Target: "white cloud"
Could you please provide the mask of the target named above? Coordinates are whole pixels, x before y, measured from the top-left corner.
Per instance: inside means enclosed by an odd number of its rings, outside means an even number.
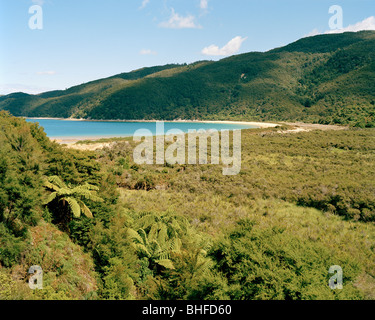
[[[169,20],[161,23],[160,22],[159,27],[166,28],[178,29],[189,28],[201,28],[201,26],[197,25],[195,21],[195,17],[191,15],[183,16],[182,16],[175,12],[175,11],[172,7],[171,12],[171,16]]]
[[[56,73],[56,71],[40,71],[42,72],[38,72],[35,74],[40,75],[55,75]]]
[[[304,36],[305,37],[310,37],[315,36],[321,34],[317,28],[316,28],[311,31],[311,32]]]
[[[200,0],[200,8],[206,10],[204,9],[208,9],[208,0]]]
[[[144,9],[148,4],[150,1],[151,0],[143,0],[142,3],[141,7],[140,8],[140,9]]]
[[[337,30],[329,30],[324,33],[326,34],[338,33],[349,32],[355,32],[367,30],[375,30],[375,17],[373,16],[370,17],[365,19],[364,20],[353,25],[348,25],[350,26]]]
[[[369,30],[374,30],[375,32],[375,17],[371,15],[371,17],[364,19],[364,20],[357,23],[341,29],[333,30],[328,30],[322,33],[317,29],[315,29],[305,36],[306,37],[315,36],[321,34],[332,34],[348,32],[355,32]]]
[[[224,46],[220,48],[216,45],[212,45],[203,49],[202,54],[209,56],[227,56],[232,55],[239,51],[243,42],[248,38],[242,38],[241,36],[237,36],[231,40]]]
[[[140,52],[141,55],[157,55],[157,52],[147,49],[142,49]]]

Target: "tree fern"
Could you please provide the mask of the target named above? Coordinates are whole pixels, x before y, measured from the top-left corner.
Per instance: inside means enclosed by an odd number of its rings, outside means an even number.
[[[68,214],[72,214],[74,218],[80,218],[82,213],[89,218],[93,218],[93,215],[91,211],[84,202],[84,200],[89,200],[95,202],[103,202],[103,200],[95,193],[99,190],[98,187],[85,183],[84,185],[73,187],[69,186],[62,181],[60,177],[56,176],[51,176],[44,182],[44,186],[47,190],[53,192],[48,195],[44,203],[45,205],[56,206],[61,208],[64,213]]]
[[[138,253],[141,257],[145,256],[146,251],[149,255],[146,257],[149,258],[150,265],[158,265],[168,269],[174,268],[173,263],[170,259],[172,253],[177,253],[181,251],[181,238],[188,225],[187,220],[183,219],[180,219],[180,217],[168,212],[160,215],[158,214],[145,212],[147,213],[132,214],[132,218],[134,219],[134,226],[139,229],[136,233],[132,228],[128,233],[133,242]]]

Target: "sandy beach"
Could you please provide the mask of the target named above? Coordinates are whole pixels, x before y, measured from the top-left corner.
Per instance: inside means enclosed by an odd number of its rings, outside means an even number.
[[[269,128],[278,126],[278,124],[273,123],[257,122],[253,122],[235,121],[185,121],[188,122],[209,123],[228,124],[235,124],[242,125],[255,126],[259,128]]]
[[[53,118],[39,117],[37,118],[28,118],[26,119],[39,120],[51,120],[74,121],[88,121],[111,122],[154,122],[161,121],[159,122],[180,123],[201,123],[224,124],[232,124],[236,125],[253,126],[259,128],[269,128],[278,126],[278,124],[272,123],[258,122],[236,121],[225,121],[185,120],[168,120],[164,121],[160,120],[89,120],[85,119],[65,118]],[[94,141],[111,137],[98,135],[98,136],[67,137],[54,137],[50,139],[60,144],[65,144],[70,147],[76,149],[95,150],[106,146],[107,143],[90,144],[88,149],[82,145],[78,146],[74,144],[79,141]]]

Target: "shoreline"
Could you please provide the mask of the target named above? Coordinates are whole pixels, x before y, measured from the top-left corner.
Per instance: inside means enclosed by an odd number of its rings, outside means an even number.
[[[172,121],[164,121],[171,123],[207,123],[248,125],[253,127],[247,129],[259,129],[274,128],[281,125],[288,125],[294,127],[286,131],[277,131],[277,133],[282,134],[305,132],[308,132],[314,130],[344,130],[348,127],[343,126],[314,124],[309,124],[298,122],[293,123],[289,122],[272,123],[258,122],[234,121],[205,121],[195,120],[191,121],[187,120],[176,120]],[[112,136],[99,135],[95,136],[83,136],[49,137],[50,140],[59,144],[65,145],[69,148],[81,150],[90,150],[92,151],[113,145],[114,141],[107,142],[105,141],[100,142],[99,140],[106,139],[112,139],[131,138],[131,135],[117,136]],[[120,120],[120,122],[157,122],[157,120],[129,120],[131,121]],[[76,144],[80,141],[92,141],[92,143],[86,144]],[[109,121],[105,120],[100,120],[107,122],[119,122],[119,120],[113,120]],[[75,119],[75,121],[96,121],[94,120],[83,120]],[[62,119],[66,121],[70,119]],[[42,119],[40,118],[32,118],[35,119]]]
[[[33,120],[51,120],[72,121],[76,121],[99,122],[133,122],[137,123],[148,122],[148,123],[153,122],[179,123],[202,123],[223,124],[227,124],[255,126],[259,128],[269,128],[278,126],[278,124],[274,123],[244,121],[226,120],[228,121],[210,120],[181,120],[183,119],[175,120],[118,120],[102,120],[88,119],[66,118],[62,118],[40,117],[24,117],[22,118]]]
[[[222,124],[227,124],[240,125],[256,127],[252,129],[262,129],[276,127],[280,124],[273,123],[244,121],[238,121],[230,120],[224,121],[202,120],[181,120],[183,119],[175,120],[100,120],[88,119],[66,118],[39,117],[21,117],[25,119],[36,120],[49,120],[72,121],[102,122],[124,122],[143,123],[141,122],[149,123],[154,122],[177,123],[199,123]],[[111,136],[100,135],[96,136],[63,136],[49,137],[50,140],[56,142],[60,144],[65,144],[72,147],[76,142],[88,140],[89,141],[96,141],[101,139],[116,138],[127,138],[132,136]]]

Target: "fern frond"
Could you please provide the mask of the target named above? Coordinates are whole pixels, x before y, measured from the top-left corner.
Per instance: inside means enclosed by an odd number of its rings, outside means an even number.
[[[176,252],[176,253],[181,251],[181,246],[182,244],[180,239],[178,238],[171,238],[167,243],[168,250],[170,250],[172,252]]]
[[[82,186],[89,190],[94,191],[99,191],[99,187],[98,187],[94,185],[88,184],[90,183],[86,183]]]
[[[48,182],[49,182],[60,188],[65,188],[67,187],[65,183],[64,183],[60,177],[56,176],[51,176],[49,177],[48,178]]]
[[[157,218],[155,214],[151,213],[145,213],[141,215],[141,216],[137,221],[137,225],[141,228],[146,229],[150,227],[155,224],[156,221],[157,223]]]
[[[69,196],[73,194],[71,190],[68,188],[61,188],[57,191],[59,196]]]
[[[158,234],[158,239],[159,243],[162,243],[167,241],[168,237],[168,230],[166,226],[164,224],[160,229],[159,233]]]
[[[157,256],[158,259],[165,260],[170,258],[170,256],[169,252],[165,251],[161,251],[163,252],[160,252]]]
[[[168,269],[173,269],[171,270],[175,269],[175,268],[172,261],[169,259],[163,259],[159,260],[154,261],[161,266],[162,266]]]
[[[139,229],[137,232],[139,236],[140,236],[142,240],[145,245],[148,245],[149,243],[146,232],[142,229]]]
[[[43,184],[43,186],[47,189],[51,190],[52,191],[59,191],[60,189],[59,187],[53,184],[48,181],[45,181]]]
[[[139,255],[144,256],[148,258],[152,257],[151,256],[151,254],[148,249],[144,245],[136,243],[133,243],[133,246],[136,251]]]
[[[128,236],[131,240],[141,244],[145,244],[143,239],[139,234],[139,233],[134,230],[130,228],[127,229],[127,234]]]
[[[47,205],[48,204],[57,198],[57,192],[52,192],[54,193],[51,193],[43,203],[43,205]]]
[[[157,241],[156,240],[152,240],[149,244],[149,246],[148,246],[153,253],[154,256],[158,257],[163,251],[161,247]]]
[[[77,186],[79,187],[76,187],[71,190],[72,194],[77,195],[75,196],[80,197],[96,202],[103,202],[103,199],[102,199],[93,193],[92,191],[88,190],[81,186]]]
[[[72,212],[74,217],[77,218],[79,218],[81,215],[81,210],[80,206],[76,200],[72,198],[68,197],[61,199],[67,201]]]
[[[157,240],[158,242],[158,235],[160,231],[159,228],[158,224],[154,224],[153,226],[152,224],[150,231],[148,233],[148,239],[151,240]]]
[[[81,209],[82,213],[83,212],[85,216],[89,218],[93,218],[93,215],[90,209],[81,201],[79,202]]]

